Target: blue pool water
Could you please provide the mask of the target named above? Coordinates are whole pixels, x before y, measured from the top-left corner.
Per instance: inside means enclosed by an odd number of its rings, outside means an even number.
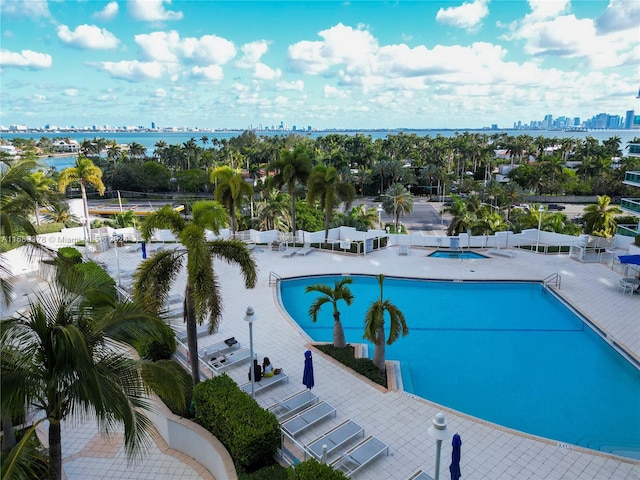
[[[485,256],[476,252],[456,250],[450,251],[435,251],[427,256],[429,257],[442,258],[467,259],[484,259],[489,257]]]
[[[405,390],[445,406],[510,428],[562,442],[633,458],[640,458],[640,371],[610,346],[563,303],[537,283],[424,281],[386,277],[384,284],[384,297],[399,307],[406,317],[410,333],[386,348],[386,359],[400,361]],[[308,308],[318,293],[303,293],[307,285],[320,283],[332,286],[339,277],[319,276],[281,281],[281,301],[288,313],[314,341],[333,341],[333,321],[331,304],[324,305],[315,324],[308,318]],[[365,310],[380,296],[376,277],[353,276],[354,283],[350,287],[355,299],[350,307],[338,302],[347,342],[362,343]],[[373,345],[369,346],[369,354],[373,357]]]

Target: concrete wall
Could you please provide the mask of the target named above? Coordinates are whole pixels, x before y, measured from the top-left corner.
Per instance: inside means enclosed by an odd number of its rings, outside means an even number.
[[[157,410],[147,414],[169,447],[193,458],[209,471],[217,480],[237,480],[237,474],[231,456],[222,444],[208,431],[194,422],[174,415],[159,399],[155,398]]]

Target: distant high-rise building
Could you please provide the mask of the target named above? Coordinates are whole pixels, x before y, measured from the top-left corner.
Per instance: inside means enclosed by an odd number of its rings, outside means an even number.
[[[624,127],[622,128],[627,129],[631,129],[632,127],[635,113],[634,110],[627,110],[625,116]]]
[[[155,129],[156,127],[156,126],[155,122],[151,122],[151,129]]]
[[[553,120],[553,115],[549,114],[548,114],[544,116],[543,126],[544,128],[548,128],[552,126]]]

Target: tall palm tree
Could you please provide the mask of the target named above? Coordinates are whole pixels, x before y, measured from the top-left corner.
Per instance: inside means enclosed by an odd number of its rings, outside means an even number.
[[[606,195],[596,197],[598,204],[593,204],[586,206],[584,210],[585,232],[604,237],[609,238],[615,234],[616,228],[615,214],[622,214],[622,210],[616,206],[610,206],[610,197]]]
[[[183,248],[158,253],[141,263],[135,275],[134,294],[135,298],[141,298],[157,311],[162,309],[166,301],[169,290],[186,262],[187,277],[184,294],[184,319],[186,324],[189,355],[191,359],[191,371],[194,384],[199,383],[200,375],[198,362],[197,327],[207,316],[210,334],[217,328],[222,316],[222,302],[218,280],[214,270],[213,262],[216,258],[239,267],[244,278],[246,288],[253,288],[257,280],[257,271],[255,261],[243,241],[235,240],[223,240],[207,241],[205,228],[218,233],[220,226],[226,225],[226,215],[224,209],[219,203],[211,201],[199,201],[192,204],[192,221],[187,221],[168,205],[148,216],[141,226],[142,237],[149,241],[154,229],[167,228],[180,240]]]
[[[302,144],[298,144],[294,148],[282,150],[279,158],[269,164],[268,170],[273,171],[274,175],[271,180],[277,188],[285,187],[290,197],[291,203],[291,225],[294,235],[296,231],[296,222],[295,205],[297,194],[296,189],[298,184],[305,184],[308,178],[311,170],[311,159],[306,147]]]
[[[409,332],[404,315],[398,308],[387,299],[383,299],[383,284],[385,276],[380,273],[377,277],[380,288],[380,296],[378,300],[372,302],[365,316],[365,330],[363,338],[372,342],[375,346],[373,362],[384,374],[385,370],[385,312],[389,315],[390,325],[388,338],[386,338],[386,344],[391,345],[398,339],[400,335],[406,336]]]
[[[388,188],[384,195],[382,206],[385,212],[386,213],[394,216],[394,223],[396,234],[400,215],[406,215],[412,213],[414,205],[414,199],[410,192],[400,183],[395,183]]]
[[[17,232],[23,232],[28,235],[35,235],[35,229],[29,219],[30,205],[36,200],[37,194],[31,179],[32,170],[36,167],[36,163],[33,159],[15,160],[2,159],[0,166],[0,235],[6,238],[10,238]]]
[[[0,332],[2,360],[0,382],[2,390],[1,402],[3,411],[17,412],[26,406],[41,413],[49,423],[50,478],[58,480],[62,477],[61,422],[74,413],[95,415],[98,423],[107,430],[114,424],[123,424],[126,453],[131,457],[139,454],[150,438],[153,423],[143,414],[154,407],[148,396],[153,390],[168,396],[179,404],[184,401],[184,388],[167,367],[145,361],[133,360],[122,345],[153,338],[161,339],[161,329],[166,327],[157,315],[151,315],[138,304],[118,301],[111,279],[102,271],[83,272],[59,260],[58,268],[63,270],[53,283],[50,291],[38,293],[25,314],[0,322]]]
[[[57,184],[55,180],[45,172],[39,170],[32,173],[30,177],[34,190],[36,196],[34,208],[36,222],[36,226],[40,226],[40,207],[50,205],[58,200],[59,195],[55,188]]]
[[[104,195],[105,187],[102,181],[102,171],[88,158],[80,156],[76,158],[75,166],[64,169],[60,174],[58,178],[58,186],[61,193],[64,193],[68,186],[74,184],[79,184],[80,186],[83,204],[86,235],[87,240],[90,240],[90,222],[86,189],[90,185],[96,188],[100,195]]]
[[[264,231],[273,230],[283,231],[288,231],[291,225],[290,213],[287,208],[288,199],[288,195],[282,192],[273,189],[264,200],[260,201],[257,205],[256,216],[259,222],[260,229]]]
[[[214,195],[214,199],[226,207],[229,213],[232,233],[236,234],[236,208],[242,201],[243,197],[250,197],[253,193],[253,186],[246,182],[240,173],[227,166],[222,166],[214,169],[210,175],[210,182],[216,184]]]
[[[318,164],[313,170],[308,180],[307,202],[311,205],[319,199],[321,207],[325,213],[325,242],[327,238],[332,214],[335,209],[341,202],[345,202],[348,208],[349,204],[355,197],[355,189],[353,185],[342,181],[336,167],[328,167],[322,164]]]
[[[333,343],[336,348],[344,348],[346,345],[344,330],[340,318],[340,312],[337,307],[338,301],[343,300],[349,307],[352,303],[354,298],[352,293],[347,285],[352,284],[354,280],[348,276],[340,280],[336,280],[333,288],[324,284],[318,284],[310,285],[306,287],[305,293],[313,292],[317,292],[321,294],[312,304],[309,309],[309,314],[314,324],[317,320],[317,317],[320,310],[323,305],[330,302],[333,307],[334,326],[333,333]]]

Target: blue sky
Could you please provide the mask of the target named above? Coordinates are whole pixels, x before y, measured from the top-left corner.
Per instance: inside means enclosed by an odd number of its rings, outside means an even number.
[[[512,126],[515,120],[541,120],[546,114],[587,117],[602,112],[622,115],[629,109],[640,110],[636,97],[640,83],[640,0],[595,0],[343,1],[288,1],[128,0],[124,1],[0,0],[1,29],[0,76],[0,125],[44,126],[145,125],[211,128],[241,128],[284,124],[301,128],[472,128],[497,124],[502,128]]]

